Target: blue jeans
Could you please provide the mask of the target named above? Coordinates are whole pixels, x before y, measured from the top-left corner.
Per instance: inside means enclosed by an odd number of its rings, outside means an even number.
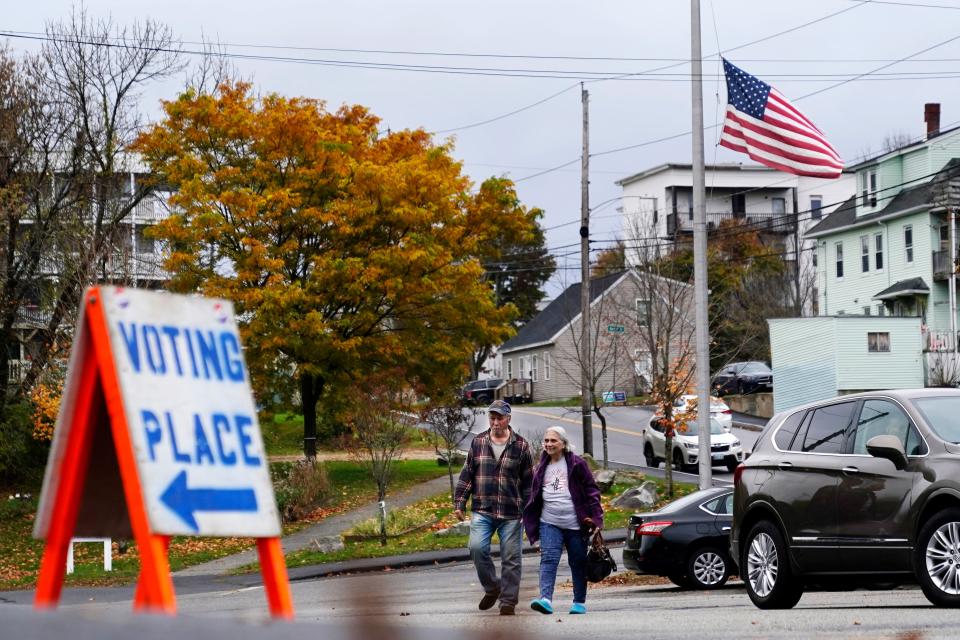
[[[540,520],[540,545],[541,551],[539,585],[541,597],[552,601],[557,572],[563,548],[566,547],[573,585],[573,603],[585,603],[587,588],[585,568],[587,545],[579,530],[562,529]]]
[[[468,548],[475,565],[479,579],[486,594],[499,592],[501,605],[517,605],[518,601],[522,562],[522,523],[520,519],[500,519],[474,512],[471,517],[471,522]],[[500,541],[501,575],[499,579],[490,552],[491,539],[495,531],[498,535]]]

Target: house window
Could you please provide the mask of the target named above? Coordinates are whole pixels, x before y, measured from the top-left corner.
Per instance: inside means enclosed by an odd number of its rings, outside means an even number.
[[[861,197],[862,207],[875,207],[877,203],[877,173],[875,168],[862,174]]]
[[[525,377],[531,379],[533,378],[534,374],[534,370],[533,366],[535,362],[535,356],[527,356],[525,362]]]
[[[838,279],[844,277],[843,252],[843,243],[838,241],[835,245],[836,259],[835,258],[836,268],[836,276]]]
[[[871,316],[872,314],[872,310],[870,306],[864,306],[863,309],[863,314],[866,316]]]
[[[817,267],[818,255],[815,247],[814,250],[812,254],[812,265],[813,267]]]
[[[869,272],[869,249],[870,251],[869,242],[869,236],[865,235],[860,236],[861,254],[861,264],[862,272]]]
[[[882,302],[877,305],[877,315],[881,316],[882,317],[886,315],[885,310],[885,306]]]
[[[544,353],[544,380],[550,380],[551,376],[551,353]]]
[[[772,207],[772,211],[774,215],[775,219],[779,220],[786,212],[786,202],[785,198],[775,197],[771,199]]]
[[[949,228],[946,224],[939,227],[939,251],[946,251],[949,247]]]
[[[538,368],[539,370],[538,356],[534,354],[531,358],[532,365],[531,374],[531,378],[533,382],[538,382]]]
[[[822,216],[822,196],[818,195],[810,195],[810,220],[819,220]]]
[[[868,344],[868,352],[890,352],[890,336],[889,332],[867,332]]]
[[[526,377],[527,373],[526,368],[526,357],[521,355],[518,359],[518,378],[522,378]]]
[[[903,229],[904,246],[905,254],[905,260],[908,264],[913,262],[913,240],[912,225],[905,225]]]
[[[883,240],[882,233],[876,233],[874,236],[874,246],[875,268],[877,270],[882,270],[884,266],[883,251]]]
[[[513,374],[512,359],[507,358],[506,361],[506,379],[513,379]]]
[[[651,315],[650,301],[645,299],[637,299],[635,300],[637,315],[637,323],[639,327],[648,326],[650,322],[650,313]]]

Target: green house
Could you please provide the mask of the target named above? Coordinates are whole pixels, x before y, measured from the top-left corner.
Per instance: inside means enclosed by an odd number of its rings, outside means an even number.
[[[956,385],[960,378],[960,367],[956,355],[958,320],[955,281],[957,250],[951,258],[951,238],[960,235],[960,223],[951,232],[950,215],[960,213],[960,128],[939,132],[938,111],[925,139],[879,155],[847,167],[856,172],[857,193],[805,234],[816,241],[818,318],[770,321],[775,409],[849,392],[894,387]],[[813,352],[823,361],[825,379],[811,385],[809,367],[797,366]]]

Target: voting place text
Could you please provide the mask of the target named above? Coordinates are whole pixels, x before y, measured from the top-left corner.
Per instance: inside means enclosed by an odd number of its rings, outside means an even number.
[[[247,371],[231,303],[227,301],[129,289],[104,287],[101,291],[124,407],[152,529],[161,534],[270,537],[280,535],[280,525]]]

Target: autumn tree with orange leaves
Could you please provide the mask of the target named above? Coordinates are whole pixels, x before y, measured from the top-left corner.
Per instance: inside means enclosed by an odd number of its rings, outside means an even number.
[[[136,146],[160,182],[172,189],[172,215],[156,228],[157,237],[168,244],[172,289],[228,298],[234,302],[258,399],[266,403],[283,380],[296,379],[304,416],[304,452],[309,457],[315,456],[318,401],[364,395],[365,381],[373,377],[428,393],[449,387],[461,378],[475,344],[497,344],[510,336],[513,306],[497,306],[478,259],[484,244],[508,227],[530,224],[477,202],[449,143],[438,144],[422,129],[379,134],[380,120],[362,106],[344,106],[331,113],[320,100],[254,94],[249,84],[227,81],[211,94],[188,91],[164,105],[165,119],[141,135]]]

